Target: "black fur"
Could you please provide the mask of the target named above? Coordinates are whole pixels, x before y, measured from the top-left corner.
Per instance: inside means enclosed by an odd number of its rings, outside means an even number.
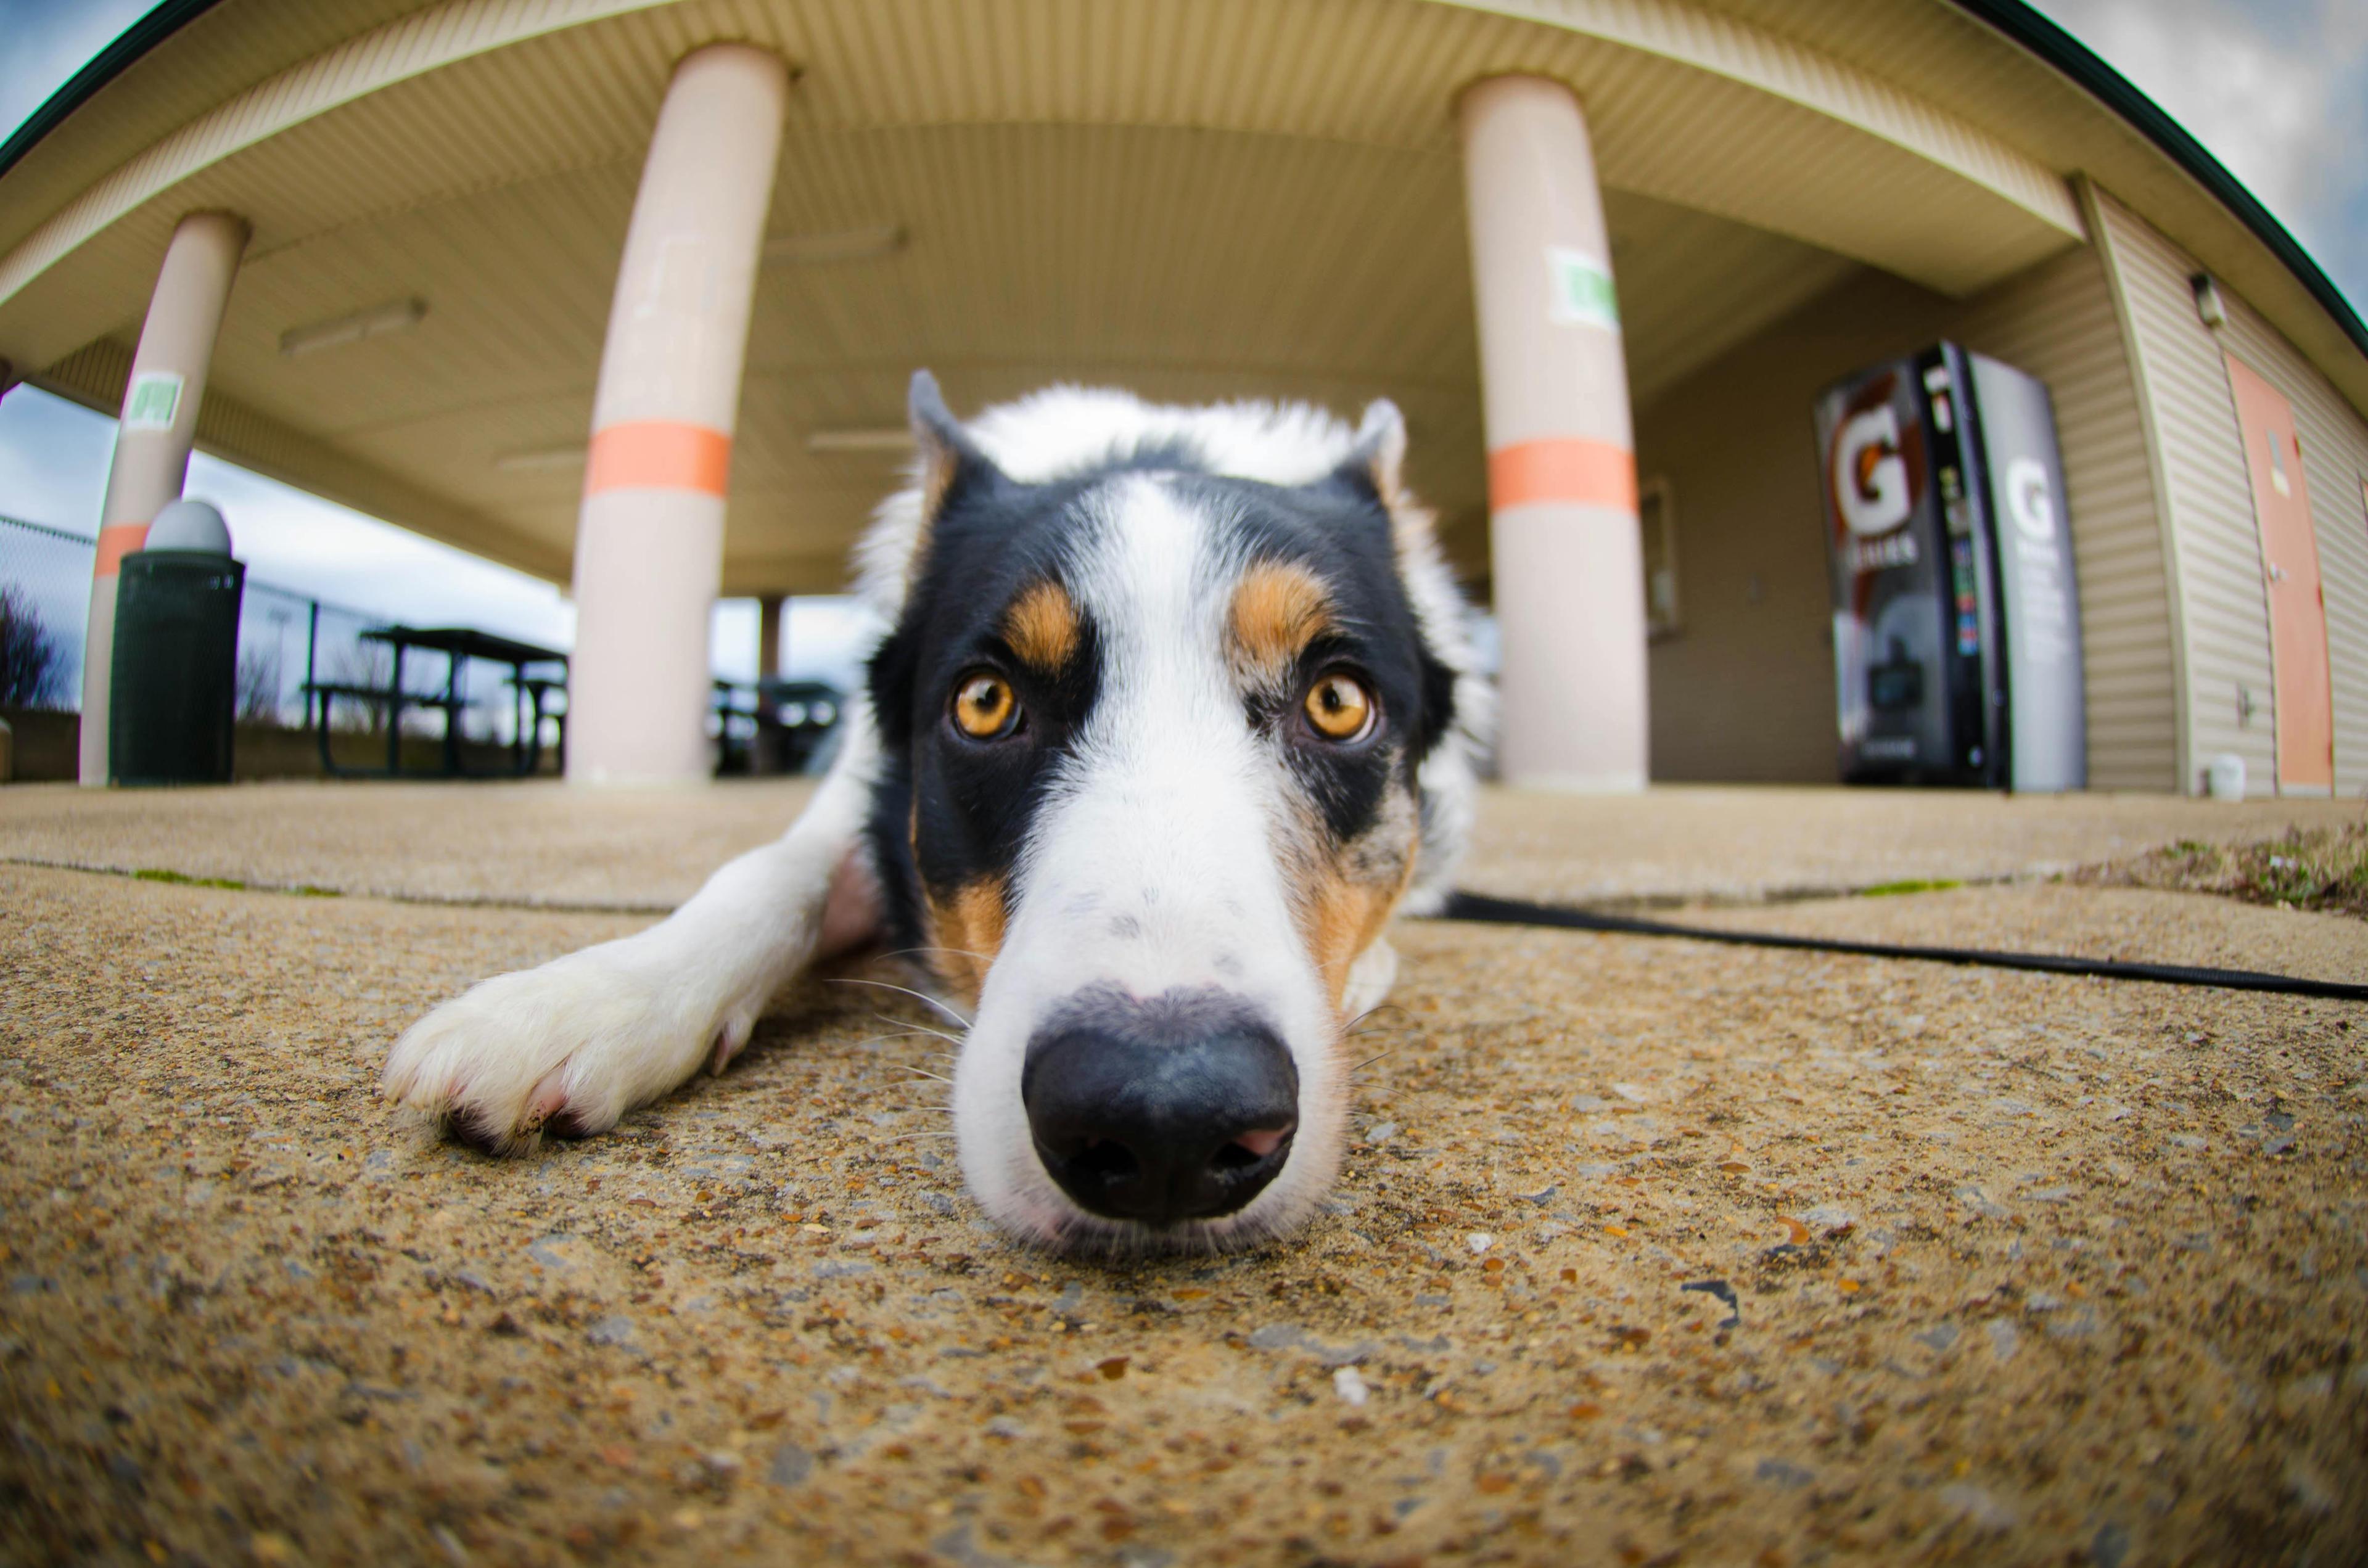
[[[1064,581],[1068,545],[1093,524],[1078,507],[1083,496],[1117,473],[1173,472],[1179,500],[1212,518],[1241,560],[1302,563],[1329,586],[1341,629],[1310,647],[1287,688],[1252,700],[1249,722],[1283,736],[1287,758],[1337,843],[1351,841],[1374,823],[1394,780],[1414,790],[1417,768],[1452,722],[1453,676],[1426,647],[1398,571],[1391,521],[1361,458],[1317,483],[1292,489],[1217,475],[1188,443],[1130,450],[1077,475],[1043,484],[1019,483],[995,469],[943,412],[932,383],[915,382],[916,430],[951,463],[900,621],[871,659],[868,676],[884,757],[868,831],[896,947],[923,943],[922,888],[948,893],[985,877],[1008,878],[1041,798],[1091,710],[1102,678],[1103,639],[1082,603],[1079,648],[1056,678],[1047,679],[1018,659],[998,635],[1005,611],[1034,584]],[[1338,668],[1355,675],[1379,698],[1383,723],[1371,741],[1343,746],[1308,729],[1298,705],[1309,684]],[[966,673],[985,667],[1010,681],[1025,714],[1015,733],[993,741],[974,741],[951,723],[948,697]]]
[[[1103,474],[1045,486],[1015,483],[975,455],[965,455],[929,528],[923,560],[898,625],[872,657],[869,677],[885,761],[870,826],[894,937],[901,946],[922,942],[922,882],[945,894],[988,875],[1006,879],[1053,768],[1092,706],[1099,677],[1100,641],[1089,619],[1081,619],[1079,647],[1057,677],[1049,680],[1019,659],[999,635],[1004,613],[1026,589],[1042,581],[1062,582],[1064,546],[1081,524],[1074,505]],[[973,740],[951,723],[948,698],[966,672],[990,668],[1011,683],[1024,715],[1012,735],[991,741]]]

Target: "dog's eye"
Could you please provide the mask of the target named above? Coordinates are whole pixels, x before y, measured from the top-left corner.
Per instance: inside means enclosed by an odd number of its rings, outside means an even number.
[[[1325,739],[1344,743],[1360,740],[1372,731],[1378,710],[1367,689],[1352,676],[1337,672],[1319,678],[1308,690],[1303,706],[1310,725]]]
[[[1007,733],[1015,726],[1019,710],[1016,696],[1008,681],[994,673],[980,671],[965,676],[955,691],[952,714],[962,733],[975,739],[995,739]]]

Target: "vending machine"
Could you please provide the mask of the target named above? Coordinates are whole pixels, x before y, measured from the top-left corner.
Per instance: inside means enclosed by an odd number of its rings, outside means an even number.
[[[2006,365],[1947,344],[1863,371],[1827,390],[1816,406],[1834,592],[1833,628],[1841,773],[1844,780],[2052,791],[2086,786],[2085,718],[2078,599],[2052,404],[2044,383]]]

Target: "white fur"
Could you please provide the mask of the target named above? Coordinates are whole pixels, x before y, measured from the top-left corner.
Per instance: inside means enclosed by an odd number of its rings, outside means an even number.
[[[745,1046],[766,1003],[813,955],[823,933],[833,881],[858,841],[878,759],[869,708],[858,699],[847,705],[848,733],[837,765],[806,810],[780,840],[729,861],[665,922],[633,936],[583,949],[532,970],[494,977],[432,1011],[397,1040],[383,1073],[383,1092],[407,1106],[472,1124],[484,1141],[508,1147],[530,1142],[547,1121],[564,1112],[584,1131],[605,1131],[628,1110],[671,1091],[708,1061],[719,1071]]]
[[[1126,1247],[1142,1233],[1084,1212],[1056,1187],[1034,1153],[1019,1089],[1028,1044],[1041,1025],[1083,989],[1108,985],[1142,999],[1176,990],[1218,989],[1258,1010],[1281,1037],[1298,1074],[1299,1128],[1281,1174],[1244,1209],[1168,1240],[1210,1242],[1280,1232],[1303,1218],[1332,1179],[1346,1133],[1346,1083],[1338,1057],[1338,1024],[1300,932],[1278,851],[1290,825],[1281,764],[1247,725],[1225,663],[1224,637],[1234,564],[1221,557],[1207,520],[1181,506],[1160,478],[1129,474],[1093,495],[1094,531],[1077,540],[1066,564],[1072,595],[1104,635],[1103,682],[1087,725],[1031,828],[1014,888],[1015,913],[956,1067],[953,1105],[965,1175],[983,1207],[1009,1228],[1043,1240]]]
[[[1241,1212],[1186,1228],[1204,1245],[1277,1233],[1305,1217],[1335,1175],[1345,1138],[1348,1090],[1336,1015],[1298,932],[1279,853],[1290,815],[1279,764],[1245,723],[1222,654],[1229,562],[1208,528],[1156,473],[1118,475],[1091,499],[1094,524],[1073,545],[1073,591],[1105,634],[1104,692],[1032,831],[1014,877],[1014,914],[956,1067],[955,1109],[965,1174],[988,1212],[1021,1234],[1050,1242],[1125,1245],[1143,1237],[1076,1209],[1035,1157],[1018,1084],[1036,1023],[1083,987],[1102,982],[1144,997],[1179,987],[1218,986],[1262,1010],[1288,1046],[1300,1077],[1301,1120],[1288,1164]],[[849,701],[848,741],[822,790],[783,839],[729,863],[670,918],[645,932],[482,983],[413,1025],[390,1053],[383,1087],[404,1105],[468,1121],[503,1148],[527,1143],[556,1115],[594,1132],[741,1050],[768,999],[815,954],[828,929],[861,936],[877,918],[855,869],[880,757],[868,704]],[[1183,445],[1216,472],[1284,486],[1316,482],[1363,450],[1393,498],[1405,434],[1395,407],[1377,403],[1357,432],[1315,408],[1252,403],[1190,409],[1152,406],[1121,393],[1062,387],[989,412],[967,428],[977,448],[1016,480],[1048,481],[1158,445]],[[1467,833],[1491,699],[1465,633],[1460,598],[1425,525],[1402,516],[1397,531],[1402,573],[1429,652],[1456,675],[1457,722],[1423,765],[1423,850],[1407,907],[1436,908]],[[919,479],[883,504],[858,553],[860,586],[885,624],[896,620],[925,532]],[[1380,1004],[1395,974],[1395,955],[1378,940],[1354,961],[1344,999],[1350,1018]]]
[[[1156,446],[1184,446],[1217,474],[1285,486],[1313,483],[1336,471],[1356,449],[1360,435],[1324,410],[1304,404],[1247,401],[1197,407],[1151,404],[1122,392],[1060,385],[987,411],[963,427],[980,450],[1007,475],[1023,483],[1042,483],[1083,472]],[[923,523],[922,493],[916,480],[877,507],[873,527],[857,548],[859,591],[881,616],[893,623],[901,610]]]

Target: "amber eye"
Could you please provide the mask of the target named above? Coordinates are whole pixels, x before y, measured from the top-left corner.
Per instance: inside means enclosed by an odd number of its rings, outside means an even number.
[[[993,739],[1010,732],[1019,715],[1016,697],[1008,681],[993,673],[981,671],[966,676],[955,692],[953,705],[954,720],[965,734],[979,739]]]
[[[1338,743],[1362,739],[1372,729],[1377,710],[1367,689],[1352,676],[1337,673],[1321,677],[1308,691],[1304,705],[1308,721],[1318,734]]]

